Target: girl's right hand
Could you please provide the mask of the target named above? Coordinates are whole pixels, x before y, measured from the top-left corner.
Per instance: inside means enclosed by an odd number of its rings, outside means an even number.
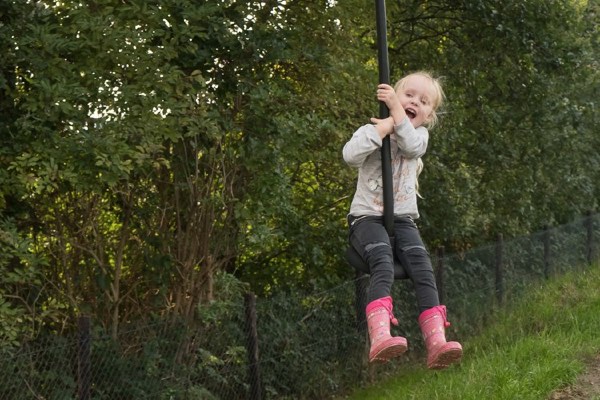
[[[384,119],[374,118],[374,117],[369,120],[374,124],[377,131],[381,139],[384,139],[388,135],[392,133],[394,128],[394,118],[390,117]]]

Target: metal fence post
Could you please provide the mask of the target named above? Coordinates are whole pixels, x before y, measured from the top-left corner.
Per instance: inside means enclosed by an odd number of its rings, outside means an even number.
[[[445,304],[446,291],[445,286],[445,266],[444,262],[445,254],[445,250],[444,246],[439,246],[437,249],[437,255],[436,278],[437,283],[439,300],[440,304]]]
[[[369,276],[366,274],[357,271],[354,283],[355,283],[355,305],[356,323],[356,327],[357,331],[361,334],[366,333],[367,329],[366,314],[367,297],[367,293],[369,282]]]
[[[497,236],[495,256],[495,288],[497,301],[500,306],[504,303],[504,280],[503,261],[504,245],[503,240],[503,236],[500,232]]]
[[[262,391],[262,387],[259,363],[259,353],[257,327],[256,298],[253,293],[245,293],[245,314],[247,330],[247,347],[249,367],[248,367],[250,391],[249,396],[249,400],[260,400],[263,398]]]
[[[544,225],[543,241],[544,249],[543,258],[544,274],[545,278],[549,278],[551,275],[551,263],[550,259],[551,255],[550,240],[550,233],[548,225]]]
[[[588,265],[590,265],[594,262],[593,245],[593,237],[594,227],[592,211],[588,210],[586,213],[586,216],[584,220],[584,225],[585,223],[587,233],[586,250],[586,257]]]
[[[91,321],[90,317],[81,315],[78,319],[78,338],[77,357],[78,363],[77,374],[78,396],[78,400],[91,400],[91,394],[90,392],[91,388]]]

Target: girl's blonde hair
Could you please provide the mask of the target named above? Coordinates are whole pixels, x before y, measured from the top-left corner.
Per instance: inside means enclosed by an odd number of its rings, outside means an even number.
[[[423,198],[420,193],[419,190],[419,184],[418,180],[419,176],[423,170],[424,166],[424,164],[422,160],[423,159],[419,157],[417,160],[417,167],[415,183],[415,189],[416,193],[419,198]]]
[[[441,78],[434,78],[432,74],[426,71],[416,71],[405,76],[396,82],[393,89],[397,92],[402,89],[403,89],[405,85],[408,78],[412,76],[421,76],[431,81],[434,92],[434,98],[431,99],[432,105],[432,115],[426,120],[424,125],[429,129],[431,129],[437,124],[438,120],[438,116],[437,111],[441,106],[445,98],[445,95],[441,83]]]
[[[432,113],[431,115],[424,124],[428,129],[432,129],[438,122],[438,116],[437,111],[441,106],[445,98],[445,95],[441,83],[441,78],[434,78],[432,74],[426,71],[416,71],[405,76],[395,83],[394,90],[397,92],[405,87],[405,85],[408,78],[412,76],[421,76],[431,81],[434,92],[434,98],[431,99],[432,105]],[[422,197],[419,191],[419,187],[418,178],[424,168],[424,164],[421,158],[417,158],[417,166],[415,188],[417,196],[421,198]]]

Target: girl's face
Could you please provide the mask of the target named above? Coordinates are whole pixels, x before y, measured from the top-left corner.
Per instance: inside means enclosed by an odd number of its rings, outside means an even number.
[[[419,75],[412,75],[407,77],[402,87],[398,89],[397,94],[400,100],[400,102],[413,126],[416,128],[429,121],[432,115],[436,92],[433,83],[427,77]]]

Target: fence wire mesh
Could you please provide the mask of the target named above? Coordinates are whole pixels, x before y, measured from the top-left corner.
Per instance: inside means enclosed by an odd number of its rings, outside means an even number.
[[[368,276],[364,275],[322,292],[280,294],[267,299],[256,299],[248,293],[200,310],[202,323],[189,324],[179,321],[159,321],[141,326],[124,326],[116,337],[106,333],[84,316],[79,320],[79,332],[69,335],[44,335],[15,347],[0,343],[3,371],[0,377],[0,399],[20,400],[41,399],[294,399],[318,399],[341,394],[373,379],[373,369],[367,368],[366,357],[367,346],[364,317]],[[448,333],[450,339],[464,338],[486,324],[491,311],[515,298],[530,286],[552,276],[576,269],[584,269],[597,260],[600,237],[600,215],[588,215],[580,220],[525,236],[498,242],[459,254],[432,253],[433,262],[437,269],[439,288],[447,306],[452,327]],[[407,337],[414,360],[422,356],[422,342],[418,328],[416,302],[410,281],[397,281],[393,290],[395,315],[401,321],[396,333]],[[385,368],[389,374],[408,361],[401,360]]]

